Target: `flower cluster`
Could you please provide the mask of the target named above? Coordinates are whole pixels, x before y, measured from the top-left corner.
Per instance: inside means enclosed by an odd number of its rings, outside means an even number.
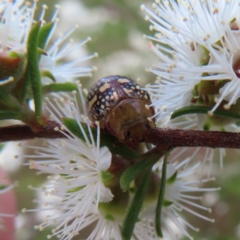
[[[189,180],[192,179],[196,179],[196,174],[201,167],[200,163],[191,166],[187,166],[191,160],[188,158],[181,161],[181,163],[169,163],[167,166],[167,182],[165,192],[165,197],[163,206],[162,219],[163,234],[164,238],[168,236],[171,239],[177,239],[184,236],[189,239],[193,239],[186,229],[188,228],[197,232],[199,229],[193,226],[181,216],[181,211],[187,212],[193,215],[210,222],[214,222],[214,219],[211,219],[197,212],[199,209],[204,211],[211,212],[211,209],[203,206],[197,203],[201,198],[197,193],[210,192],[220,190],[217,188],[202,188],[201,184],[214,180],[214,178],[203,179],[199,180]],[[141,239],[148,239],[151,235],[153,239],[159,239],[153,227],[154,225],[154,213],[152,208],[154,203],[147,204],[141,216],[142,217],[140,222],[136,224],[136,235]],[[157,163],[153,168],[155,172],[161,172],[162,164]],[[193,207],[198,210],[192,210]],[[175,231],[171,230],[175,228]]]
[[[38,147],[36,155],[24,156],[28,159],[42,159],[40,160],[32,160],[30,164],[30,168],[39,170],[42,172],[50,174],[48,182],[40,189],[35,190],[44,192],[46,196],[55,196],[55,200],[48,202],[37,202],[42,206],[41,210],[57,209],[62,212],[60,216],[58,212],[52,216],[46,216],[44,224],[37,226],[40,230],[53,223],[58,225],[54,230],[54,235],[60,236],[65,239],[70,239],[80,231],[86,223],[85,219],[91,213],[94,215],[100,202],[109,202],[113,197],[111,191],[104,186],[102,179],[105,171],[110,167],[111,161],[111,153],[106,146],[100,148],[100,131],[98,125],[95,137],[91,131],[90,123],[88,119],[80,114],[78,105],[74,94],[75,102],[74,106],[68,98],[63,103],[55,101],[56,104],[63,104],[64,108],[61,107],[61,111],[57,111],[52,102],[48,100],[48,106],[46,107],[51,115],[52,119],[62,125],[59,131],[63,131],[62,117],[70,117],[78,123],[83,135],[83,140],[73,135],[67,135],[67,139],[63,140],[51,140],[45,141],[42,147]],[[36,149],[36,146],[30,146],[26,147]]]
[[[239,114],[240,80],[239,45],[240,9],[239,1],[158,0],[153,4],[154,12],[142,5],[142,9],[149,15],[145,18],[152,23],[151,29],[156,31],[156,35],[146,37],[154,42],[149,44],[150,49],[160,58],[160,62],[149,70],[158,76],[155,84],[144,87],[151,95],[152,105],[131,106],[139,111],[143,109],[147,116],[145,121],[137,115],[139,123],[127,122],[128,115],[115,131],[124,131],[128,137],[121,141],[106,127],[111,113],[112,128],[120,116],[115,116],[109,102],[114,102],[113,108],[123,109],[123,101],[128,102],[127,97],[118,96],[118,92],[107,82],[100,86],[95,84],[88,98],[88,107],[95,106],[94,111],[90,108],[86,109],[85,97],[82,85],[74,80],[84,76],[89,76],[95,67],[86,67],[84,62],[98,55],[96,54],[85,56],[84,46],[90,38],[76,44],[67,38],[76,30],[76,26],[60,36],[55,36],[58,23],[58,5],[49,23],[45,21],[45,13],[47,6],[43,5],[40,16],[34,17],[37,3],[27,3],[22,0],[0,2],[0,61],[4,62],[0,66],[0,110],[7,119],[11,118],[21,120],[31,127],[32,131],[37,134],[43,130],[49,130],[53,123],[60,139],[43,140],[42,146],[32,143],[23,144],[24,148],[33,152],[21,156],[29,162],[24,164],[40,173],[49,174],[45,183],[40,187],[30,186],[39,194],[44,196],[35,200],[37,207],[33,209],[22,209],[25,213],[42,211],[46,214],[43,222],[34,227],[40,231],[52,226],[52,232],[47,238],[56,237],[63,240],[69,240],[78,235],[84,235],[87,240],[100,239],[125,239],[156,240],[162,237],[172,239],[186,238],[193,239],[189,230],[198,231],[198,228],[185,219],[185,212],[208,222],[215,222],[208,214],[212,210],[202,205],[200,194],[218,191],[219,188],[207,188],[204,184],[214,180],[212,176],[212,169],[214,150],[208,148],[203,152],[201,148],[169,150],[162,146],[155,147],[150,144],[130,140],[129,124],[137,133],[139,125],[147,133],[156,127],[166,127],[188,129],[207,130],[215,126],[218,130],[237,129],[235,122],[229,116]],[[136,90],[136,97],[144,91],[130,84],[128,79],[120,78],[119,82],[124,86],[123,90],[126,96]],[[219,149],[221,166],[226,149]],[[44,98],[44,105],[42,108],[42,93],[46,92],[54,93]],[[34,99],[35,113],[29,106],[29,99]],[[73,53],[79,55],[78,59],[71,60],[69,56]],[[209,159],[210,163],[207,173],[203,171]],[[90,114],[102,116],[101,120],[94,122],[97,117]],[[202,111],[209,114],[204,116],[197,114]],[[174,114],[182,119],[172,120]],[[148,116],[151,109],[152,119]],[[171,156],[166,160],[170,150]],[[65,90],[70,93],[59,93]],[[65,65],[64,60],[70,60]],[[145,94],[145,100],[150,98]],[[139,141],[145,141],[145,136]],[[5,112],[9,107],[11,111]]]
[[[92,135],[91,124],[84,113],[86,113],[84,101],[81,107],[77,101],[78,95],[75,91],[72,97],[73,103],[68,99],[55,99],[54,103],[50,100],[46,99],[46,107],[52,119],[62,126],[55,130],[65,133],[66,127],[62,121],[63,118],[74,119],[83,138],[81,139],[72,134],[66,135],[67,139],[61,140],[45,140],[41,147],[27,145],[26,148],[35,149],[36,153],[23,156],[30,161],[29,168],[38,170],[43,173],[50,174],[46,183],[40,188],[32,188],[50,198],[44,198],[36,201],[40,208],[30,210],[24,209],[23,212],[46,211],[45,222],[35,227],[42,231],[45,227],[54,226],[53,233],[47,237],[57,236],[61,239],[70,239],[74,236],[80,234],[82,230],[94,223],[86,239],[121,239],[121,229],[126,211],[129,204],[129,199],[133,199],[133,194],[130,190],[124,193],[120,188],[118,175],[126,161],[122,158],[112,154],[107,147],[101,147],[99,123],[96,123],[97,127],[96,136]],[[201,167],[200,162],[193,165],[189,164],[192,159],[188,158],[178,163],[174,161],[167,166],[167,179],[162,217],[162,224],[164,236],[170,236],[172,240],[178,235],[192,239],[185,227],[198,231],[179,214],[183,210],[207,221],[215,221],[199,213],[188,206],[208,212],[211,210],[197,203],[201,198],[198,193],[220,190],[215,188],[201,188],[202,184],[214,180],[210,178],[197,180],[192,180]],[[155,210],[157,199],[157,189],[150,188],[149,193],[144,203],[133,233],[139,239],[159,239],[154,227]],[[152,176],[153,185],[162,180],[162,161],[160,161],[152,168]],[[80,99],[83,99],[81,85],[79,89]],[[174,224],[176,232],[171,230]]]
[[[30,31],[32,27],[39,20],[46,30],[48,27],[48,36],[43,45],[38,47],[43,47],[41,55],[43,53],[39,62],[39,68],[42,78],[43,83],[49,83],[50,81],[55,81],[62,82],[71,81],[80,77],[86,76],[90,76],[94,68],[85,66],[85,61],[97,56],[96,53],[85,57],[84,45],[92,39],[88,38],[78,43],[74,43],[74,41],[69,38],[77,27],[77,25],[65,33],[56,37],[56,32],[58,21],[58,13],[60,9],[58,5],[49,22],[45,22],[44,18],[47,6],[43,5],[42,10],[39,16],[34,17],[37,5],[37,1],[30,2],[26,2],[22,0],[13,1],[7,0],[0,3],[0,13],[1,17],[0,28],[1,37],[0,39],[1,43],[0,48],[2,57],[8,56],[12,56],[11,53],[13,52],[19,55],[23,54],[22,61],[25,66],[25,55],[27,51],[27,43]],[[22,66],[20,73],[16,76],[0,76],[2,85],[7,83],[13,81],[12,77],[19,78],[24,71],[24,66]],[[68,57],[74,54],[78,53],[78,58],[73,60]],[[69,60],[67,64],[62,63],[65,59]],[[13,68],[11,64],[9,71]]]
[[[149,70],[159,77],[156,84],[146,87],[153,97],[153,104],[156,110],[159,119],[168,116],[176,109],[198,103],[210,108],[209,113],[212,117],[214,110],[221,108],[227,110],[235,106],[240,95],[239,88],[239,53],[240,47],[239,43],[240,7],[238,1],[227,1],[223,0],[217,1],[178,1],[171,0],[167,1],[157,1],[153,4],[154,12],[150,10],[143,5],[142,8],[148,15],[146,19],[151,22],[151,29],[156,31],[155,37],[147,37],[157,43],[154,45],[150,43],[150,48],[155,52],[160,59],[160,63]]]
[[[155,84],[147,85],[145,89],[149,91],[152,99],[152,104],[155,108],[156,112],[155,116],[158,122],[158,126],[164,127],[201,130],[239,131],[235,119],[231,118],[231,114],[239,114],[239,99],[240,95],[239,88],[239,54],[240,48],[239,41],[240,17],[239,13],[240,7],[238,1],[227,1],[223,0],[217,1],[156,1],[152,5],[154,12],[142,4],[141,9],[147,13],[146,20],[151,23],[150,29],[155,31],[155,36],[145,36],[152,41],[149,45],[150,49],[159,57],[160,62],[148,70],[154,73],[157,77]],[[212,150],[206,149],[203,155],[203,163],[208,159],[210,160],[209,177],[211,173],[213,159],[217,151],[220,158],[220,166],[223,167],[223,158],[225,155],[225,149]],[[200,148],[192,150],[188,148],[180,151],[176,149],[176,152],[195,156]],[[173,113],[179,110],[183,110],[180,114],[181,118],[171,119]],[[186,116],[181,116],[185,114],[189,114]]]

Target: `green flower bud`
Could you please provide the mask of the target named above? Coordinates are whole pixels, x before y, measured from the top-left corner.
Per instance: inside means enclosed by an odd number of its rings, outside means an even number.
[[[195,89],[196,93],[200,96],[206,96],[208,95],[219,94],[219,90],[229,81],[225,80],[215,80],[213,81],[200,81],[196,86],[195,84]]]

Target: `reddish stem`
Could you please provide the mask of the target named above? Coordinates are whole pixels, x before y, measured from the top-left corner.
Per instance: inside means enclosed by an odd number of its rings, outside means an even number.
[[[164,150],[179,147],[199,147],[222,148],[240,148],[240,133],[227,132],[207,131],[188,130],[170,129],[153,128],[146,134],[145,139],[146,142],[151,143],[157,146],[159,150]],[[43,127],[39,125],[37,132],[34,132],[29,126],[25,125],[17,125],[5,127],[0,128],[0,142],[12,141],[32,139],[37,138],[46,138],[50,139],[61,138],[66,138],[66,136],[59,131],[54,130],[56,127],[61,128],[57,123],[49,121],[47,126]]]
[[[163,146],[167,148],[186,147],[199,147],[222,148],[240,148],[240,133],[226,132],[208,131],[188,130],[170,129],[152,128],[145,137],[145,141],[153,144],[159,146]]]
[[[58,138],[65,138],[66,136],[60,132],[55,130],[56,127],[61,127],[55,122],[53,122],[49,121],[47,126],[43,127],[39,125],[37,128],[35,125],[35,130],[38,130],[35,132],[33,131],[30,126],[24,125],[16,125],[4,127],[0,128],[0,142],[13,141],[25,140],[37,138],[49,138],[53,139]]]

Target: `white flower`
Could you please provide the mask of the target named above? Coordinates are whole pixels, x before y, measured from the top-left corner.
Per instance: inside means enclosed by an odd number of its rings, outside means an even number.
[[[30,167],[41,171],[40,172],[50,174],[47,183],[43,187],[36,190],[54,198],[50,200],[39,200],[35,201],[40,205],[39,209],[27,210],[28,211],[34,211],[49,210],[54,212],[46,212],[45,222],[35,227],[41,230],[49,226],[54,226],[53,233],[47,237],[55,236],[67,240],[78,234],[88,226],[92,226],[87,240],[100,239],[122,239],[121,234],[121,230],[123,222],[124,214],[129,203],[127,201],[125,206],[121,206],[122,210],[122,215],[108,206],[114,206],[114,197],[111,193],[110,189],[106,188],[103,183],[102,174],[110,167],[112,155],[106,147],[100,148],[99,135],[99,126],[97,130],[97,136],[93,136],[87,119],[78,109],[83,109],[82,113],[86,113],[84,102],[82,106],[78,106],[76,93],[73,94],[73,103],[67,99],[58,99],[54,102],[47,100],[46,109],[51,113],[52,119],[62,125],[62,117],[68,117],[73,118],[78,122],[80,130],[85,137],[84,141],[72,135],[63,140],[46,140],[43,147],[27,146],[38,151],[34,154],[24,156],[31,161]],[[199,180],[194,180],[200,178],[194,174],[199,171],[200,163],[190,167],[190,159],[186,159],[179,163],[173,162],[167,166],[167,182],[165,192],[165,201],[162,213],[162,225],[164,236],[169,236],[171,240],[176,238],[176,234],[185,236],[192,240],[186,228],[198,230],[186,221],[179,211],[183,210],[207,221],[213,222],[213,220],[189,208],[188,205],[190,205],[198,210],[202,210],[210,212],[210,209],[202,206],[196,202],[201,198],[191,195],[192,192],[202,192],[215,191],[219,189],[200,188],[200,185],[213,179],[211,178]],[[143,207],[139,216],[139,220],[135,225],[133,236],[137,236],[139,240],[152,239],[159,239],[156,233],[154,223],[156,207],[156,197],[153,200],[144,202]],[[161,162],[154,166],[153,172],[161,178]],[[88,130],[84,130],[82,121],[86,123]],[[84,98],[79,87],[80,99]],[[131,200],[133,192],[129,192]],[[60,131],[64,130],[63,126]]]
[[[153,103],[157,112],[158,118],[164,118],[178,108],[190,105],[191,92],[196,84],[203,80],[209,81],[224,80],[231,80],[220,89],[215,99],[216,104],[212,108],[211,113],[221,104],[224,99],[228,101],[224,108],[228,109],[240,96],[238,70],[239,55],[240,47],[239,41],[240,11],[239,1],[227,1],[223,0],[215,1],[207,1],[193,0],[179,1],[168,0],[164,1],[156,1],[157,4],[152,4],[155,9],[155,13],[142,6],[142,8],[150,15],[146,18],[153,24],[152,28],[158,32],[155,37],[148,37],[153,41],[157,42],[156,46],[150,46],[153,50],[160,58],[162,61],[150,70],[160,77],[157,83],[147,89],[152,94]]]
[[[33,13],[30,7],[28,12],[27,10],[27,6],[25,5],[23,0],[18,0],[14,1],[9,1],[1,1],[0,6],[1,21],[0,26],[0,31],[1,51],[9,49],[22,51],[26,51],[26,43],[28,35],[28,30],[29,32],[32,22],[32,17]]]
[[[62,117],[74,118],[78,124],[79,130],[84,135],[84,140],[80,139],[72,134],[65,139],[46,140],[43,146],[39,147],[35,146],[28,146],[28,148],[36,149],[36,153],[32,155],[25,155],[24,157],[31,160],[30,167],[44,173],[50,174],[48,181],[42,188],[36,189],[37,191],[44,192],[46,196],[54,196],[54,200],[50,201],[38,200],[37,202],[41,205],[40,209],[30,210],[28,211],[55,210],[58,212],[46,216],[44,223],[38,226],[39,229],[52,225],[56,226],[53,235],[60,236],[61,239],[70,239],[80,231],[85,225],[86,218],[89,218],[89,212],[93,213],[98,212],[98,206],[100,202],[108,202],[112,200],[113,196],[110,190],[104,186],[103,179],[103,173],[110,167],[112,155],[107,147],[100,147],[100,132],[99,125],[97,125],[96,136],[92,133],[89,121],[78,110],[83,106],[78,106],[76,98],[75,101],[63,100],[57,108],[48,100],[48,109],[51,113],[53,119],[62,125]],[[60,131],[64,130],[63,125]]]
[[[228,24],[238,15],[239,1],[227,1],[223,0],[217,1],[210,1],[188,0],[180,1],[168,0],[162,1],[156,0],[153,6],[155,13],[152,12],[143,5],[142,9],[147,11],[151,18],[148,20],[153,24],[152,28],[166,36],[165,41],[170,41],[175,38],[176,42],[180,44],[180,41],[190,40],[204,44],[207,40],[211,43],[216,43],[221,36],[225,36],[225,29],[224,24]]]
[[[121,230],[123,219],[114,216],[106,214],[105,212],[95,208],[96,205],[86,200],[86,204],[83,199],[78,205],[79,201],[73,196],[79,194],[77,191],[70,197],[72,193],[70,192],[66,195],[66,189],[71,189],[67,186],[64,178],[61,182],[55,177],[51,181],[59,182],[58,188],[59,193],[54,191],[56,184],[54,184],[49,188],[43,190],[48,194],[61,197],[58,201],[54,200],[50,203],[44,203],[47,207],[44,208],[51,210],[62,210],[62,212],[52,216],[47,216],[43,224],[35,227],[41,230],[45,227],[51,225],[56,225],[52,232],[48,237],[56,236],[61,239],[69,240],[73,237],[79,234],[81,235],[81,231],[90,226],[92,230],[88,230],[88,235],[87,240],[102,239],[107,239],[122,240]],[[210,222],[214,222],[214,220],[209,218],[197,211],[204,211],[211,212],[211,209],[203,206],[196,202],[202,198],[191,193],[202,193],[220,190],[217,188],[203,188],[198,186],[214,179],[208,179],[196,180],[196,174],[200,165],[199,163],[191,167],[187,166],[189,163],[189,158],[178,164],[174,163],[167,166],[167,180],[165,192],[165,198],[161,216],[164,239],[178,239],[183,236],[193,239],[188,232],[187,228],[198,232],[198,229],[190,224],[182,215],[182,211],[187,212],[195,216]],[[138,240],[155,239],[160,239],[156,234],[154,221],[155,217],[156,201],[145,203],[139,217],[139,221],[135,225],[133,234]],[[159,163],[154,167],[154,171],[161,172],[161,167]],[[81,209],[81,205],[84,205],[85,210]],[[71,212],[74,208],[77,212]],[[193,211],[192,207],[197,209]],[[71,202],[71,206],[67,204]],[[133,237],[130,239],[136,239]]]
[[[94,68],[92,67],[87,67],[85,62],[90,59],[97,56],[97,54],[87,55],[84,47],[87,42],[92,39],[88,38],[87,39],[78,43],[74,43],[73,39],[69,39],[70,36],[76,28],[75,26],[64,34],[60,34],[57,38],[55,37],[56,31],[60,32],[57,28],[58,18],[57,18],[60,7],[56,5],[56,11],[53,13],[51,21],[53,26],[47,38],[45,49],[46,55],[42,55],[40,61],[39,66],[43,83],[49,83],[50,79],[55,81],[62,82],[71,81],[80,77],[86,76],[90,76]],[[35,18],[34,15],[36,8],[37,2],[36,0],[32,3],[22,0],[10,1],[12,0],[8,0],[0,2],[0,13],[1,17],[0,28],[0,52],[7,51],[15,51],[23,53],[26,53],[27,47],[27,42],[30,30],[35,22],[40,21],[42,22],[42,26],[46,24],[44,17],[47,6],[43,5],[40,16]],[[69,63],[64,63],[67,59]]]
[[[91,76],[91,72],[95,69],[92,67],[87,67],[85,62],[95,57],[97,57],[97,53],[92,54],[86,56],[86,52],[84,48],[87,42],[91,41],[90,37],[78,43],[74,43],[74,41],[69,38],[78,27],[77,25],[70,29],[64,34],[58,34],[59,36],[55,39],[55,33],[58,29],[57,26],[59,19],[57,18],[60,8],[57,4],[56,10],[52,17],[51,21],[54,25],[47,39],[45,50],[48,54],[42,56],[39,65],[40,70],[43,76],[44,83],[48,82],[46,76],[52,75],[54,81],[61,82],[72,81],[81,77],[87,76]],[[40,19],[44,22],[45,9],[47,9],[46,5],[43,6],[43,11]],[[62,63],[62,62],[67,60],[67,63]]]
[[[53,15],[51,22],[54,22],[54,25],[49,37],[48,37],[45,50],[48,54],[42,56],[39,64],[40,70],[42,73],[42,75],[49,76],[49,72],[54,76],[54,80],[60,82],[71,81],[80,77],[91,76],[92,71],[96,68],[91,67],[87,67],[85,62],[93,58],[98,56],[97,53],[90,55],[86,55],[86,51],[84,48],[87,42],[91,41],[90,37],[76,44],[72,39],[68,39],[78,27],[77,25],[65,33],[63,34],[57,34],[59,35],[57,39],[54,39],[54,34],[57,28],[58,20],[57,16],[60,8],[59,6],[56,6],[56,11]],[[46,82],[46,76],[42,79]],[[63,64],[64,60],[69,62]],[[44,14],[42,14],[43,19]]]
[[[95,223],[94,228],[89,231],[89,236],[85,239],[88,240],[95,240],[100,239],[98,240],[109,239],[120,240],[122,239],[121,232],[121,224],[120,222],[113,219],[109,219],[100,212],[89,212],[84,221],[84,224],[82,224],[82,229],[83,229],[91,224]]]
[[[211,212],[211,209],[204,207],[197,202],[202,198],[191,193],[201,193],[219,190],[215,188],[205,188],[201,187],[202,184],[212,180],[214,178],[208,179],[196,180],[196,175],[200,166],[200,162],[192,166],[189,165],[190,159],[186,159],[178,163],[169,163],[167,166],[167,180],[165,188],[164,202],[162,209],[162,215],[161,217],[163,233],[163,237],[167,236],[171,239],[178,239],[184,236],[190,239],[194,239],[188,234],[187,228],[198,232],[198,229],[190,224],[182,215],[182,212],[187,212],[197,217],[213,223],[215,221],[207,217],[202,214],[197,212],[198,210],[203,211]],[[151,207],[151,203],[147,203],[140,216],[140,221],[136,225],[135,235],[140,239],[150,239],[146,234],[146,232],[150,235],[152,239],[160,239],[157,235],[154,228],[155,224],[154,220],[155,208]],[[157,163],[154,167],[155,171],[161,173],[162,163]],[[192,207],[197,209],[193,211]]]
[[[54,229],[52,235],[47,235],[48,239],[49,239],[53,236],[57,236],[57,238],[67,240],[69,240],[78,235],[79,235],[81,239],[81,230],[85,230],[84,236],[88,233],[88,237],[84,239],[89,240],[98,240],[109,239],[120,240],[122,239],[121,232],[121,222],[112,219],[108,219],[108,217],[107,217],[99,211],[93,211],[94,207],[95,206],[91,206],[88,210],[85,217],[83,218],[82,219],[80,215],[75,218],[71,224],[65,224],[63,228],[59,230],[58,228]],[[41,231],[42,226],[36,226],[37,229],[38,227]],[[76,231],[72,231],[73,226],[75,226]],[[91,226],[90,230],[85,228],[90,227]]]
[[[174,58],[168,58],[159,50],[154,45],[150,44],[150,48],[154,50],[157,54],[159,56],[164,59],[162,63],[150,70],[154,73],[159,76],[160,76],[156,83],[151,85],[147,85],[145,88],[151,95],[152,104],[156,111],[157,120],[162,119],[168,116],[175,110],[181,107],[188,105],[191,99],[191,92],[194,86],[198,83],[202,73],[201,70],[194,69],[195,66],[199,66],[201,61],[199,57],[200,53],[195,55],[191,53],[191,46],[187,44],[180,53],[172,52]],[[202,50],[196,47],[196,52],[200,52]]]

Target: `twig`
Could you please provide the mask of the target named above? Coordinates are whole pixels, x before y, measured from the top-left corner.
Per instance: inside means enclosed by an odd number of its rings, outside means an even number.
[[[189,130],[169,129],[153,128],[146,134],[145,139],[146,142],[151,143],[164,150],[179,147],[199,147],[222,148],[231,148],[240,149],[240,133],[227,132],[207,131]],[[55,127],[60,127],[57,123],[53,122],[49,122],[48,126],[39,128],[37,132],[34,132],[29,126],[25,125],[16,125],[5,127],[0,128],[0,142],[24,140],[38,138],[46,138],[50,139],[61,138],[66,138],[66,136],[59,131],[55,131]]]
[[[33,132],[33,131],[29,126],[25,125],[16,125],[5,127],[0,128],[0,142],[15,141],[32,139],[37,138],[49,138],[53,139],[58,138],[65,138],[66,136],[59,131],[54,131],[55,127],[57,127],[57,126],[56,122],[55,124],[49,124],[47,127],[43,128],[39,128],[37,132]]]
[[[154,128],[148,131],[148,133],[145,138],[145,141],[153,144],[159,146],[163,146],[167,148],[186,147],[199,147],[222,148],[240,148],[240,133],[210,131],[190,130],[168,129]]]

